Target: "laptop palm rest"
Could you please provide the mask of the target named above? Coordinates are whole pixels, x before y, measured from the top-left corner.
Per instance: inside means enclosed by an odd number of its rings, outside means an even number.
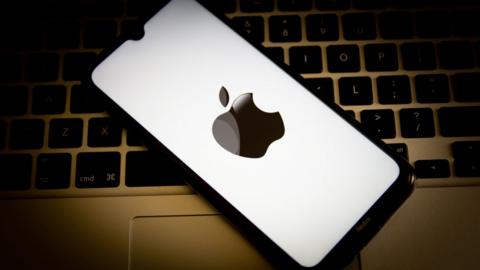
[[[198,215],[194,216],[174,216],[144,217],[134,218],[131,223],[130,238],[130,251],[129,270],[169,269],[272,269],[268,262],[258,254],[253,246],[248,242],[220,215]]]

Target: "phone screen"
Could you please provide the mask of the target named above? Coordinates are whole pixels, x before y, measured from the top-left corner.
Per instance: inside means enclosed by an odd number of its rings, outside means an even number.
[[[169,3],[145,24],[145,37],[137,41],[127,40],[97,66],[91,76],[94,84],[183,162],[245,217],[297,262],[306,267],[317,265],[391,185],[399,177],[400,169],[395,161],[292,77],[201,5],[194,1],[177,0]]]

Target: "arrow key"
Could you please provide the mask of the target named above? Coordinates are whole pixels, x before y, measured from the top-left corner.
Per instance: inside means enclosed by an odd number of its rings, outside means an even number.
[[[449,164],[448,160],[417,160],[414,165],[415,165],[415,170],[417,177],[422,178],[445,178],[450,176],[450,171]]]

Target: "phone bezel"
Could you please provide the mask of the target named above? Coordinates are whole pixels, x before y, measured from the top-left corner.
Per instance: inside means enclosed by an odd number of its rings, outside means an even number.
[[[183,169],[188,183],[240,229],[249,240],[254,243],[265,256],[270,259],[271,263],[280,268],[289,269],[299,269],[336,268],[346,265],[355,255],[375,234],[408,197],[413,192],[415,177],[412,168],[409,163],[400,157],[381,140],[372,136],[353,118],[349,115],[338,105],[333,102],[317,97],[331,109],[394,160],[400,168],[400,174],[394,182],[358,221],[339,241],[328,253],[320,263],[312,267],[303,267],[292,258],[269,238],[194,172],[173,153],[152,135],[132,117],[95,85],[90,75],[96,66],[102,62],[125,41],[134,38],[125,35],[119,37],[116,43],[101,52],[83,82],[87,87],[91,87],[93,91],[98,91],[114,121],[138,132],[147,148],[158,151],[166,155]],[[251,41],[245,34],[237,30],[226,16],[218,10],[218,2],[211,0],[195,0],[208,10],[217,18],[261,52],[266,58],[271,60],[290,76],[297,81],[309,91],[314,93],[304,79],[283,62],[279,62],[269,56],[264,47]],[[149,20],[170,1],[165,1],[153,15],[141,22],[142,27]]]

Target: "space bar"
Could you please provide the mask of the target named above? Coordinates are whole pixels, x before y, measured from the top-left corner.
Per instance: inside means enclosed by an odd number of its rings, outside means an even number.
[[[442,136],[448,137],[471,136],[480,136],[480,107],[476,106],[471,106],[467,107],[448,107],[440,108],[438,112],[440,128],[440,132]]]

